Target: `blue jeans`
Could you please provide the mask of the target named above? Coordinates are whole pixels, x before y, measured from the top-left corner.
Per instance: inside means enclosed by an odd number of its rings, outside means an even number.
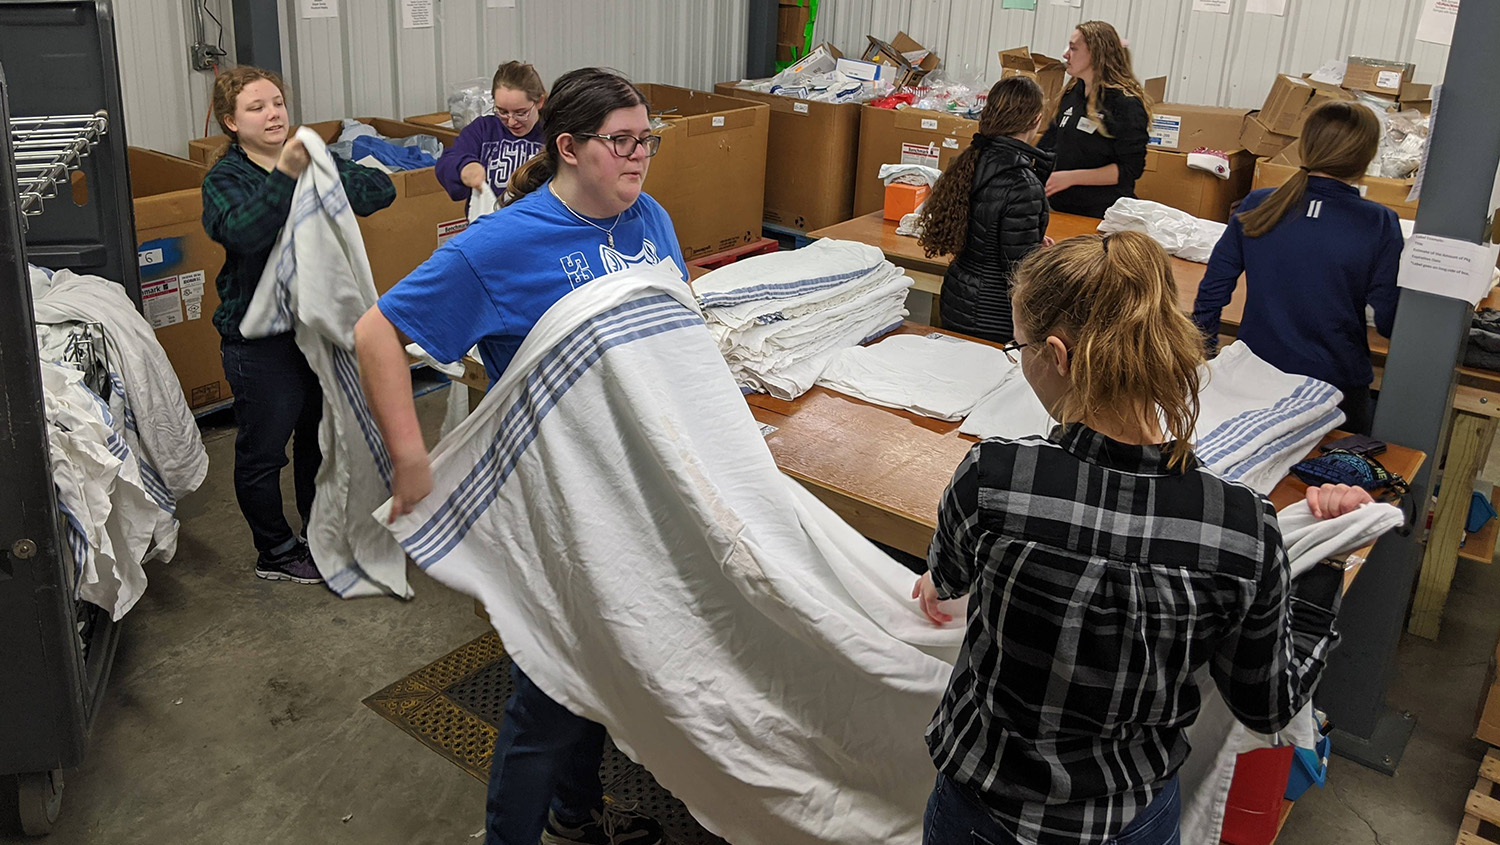
[[[318,430],[322,415],[323,395],[318,381],[296,343],[291,332],[254,340],[224,338],[220,346],[225,375],[234,394],[234,412],[238,429],[235,444],[234,483],[238,504],[250,527],[256,549],[265,554],[288,547],[296,537],[287,521],[283,508],[281,473],[287,464],[287,445],[292,441],[294,486],[297,508],[305,532],[314,498],[316,477],[321,461]]]
[[[515,689],[507,704],[497,738],[488,787],[486,845],[537,845],[549,811],[567,822],[581,821],[603,805],[603,787],[599,775],[606,736],[603,726],[576,715],[547,696],[513,662],[511,671]]]
[[[940,773],[924,814],[924,845],[1019,845],[1018,841],[1000,825],[969,791]],[[1119,835],[1105,845],[1180,845],[1180,826],[1181,806],[1178,780],[1175,776],[1146,809],[1141,811]]]

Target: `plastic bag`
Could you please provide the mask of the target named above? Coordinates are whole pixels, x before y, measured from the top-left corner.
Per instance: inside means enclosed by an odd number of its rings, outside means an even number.
[[[1206,264],[1214,248],[1226,228],[1226,224],[1197,218],[1186,212],[1154,202],[1129,198],[1120,198],[1107,210],[1098,230],[1102,234],[1130,231],[1142,232],[1156,240],[1169,254],[1190,261]]]
[[[920,165],[882,164],[878,174],[883,183],[888,186],[895,183],[934,186],[942,175],[942,171],[931,167]]]
[[[481,116],[492,113],[494,109],[493,92],[488,78],[478,77],[450,86],[447,104],[455,130],[460,131],[471,122]]]

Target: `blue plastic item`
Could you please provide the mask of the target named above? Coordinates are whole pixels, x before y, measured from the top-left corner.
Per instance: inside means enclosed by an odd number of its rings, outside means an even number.
[[[1496,518],[1497,513],[1490,501],[1481,493],[1475,490],[1471,496],[1471,501],[1465,527],[1465,531],[1472,534],[1479,531],[1492,519]]]
[[[1295,748],[1285,794],[1286,800],[1294,801],[1314,785],[1322,789],[1326,781],[1328,757],[1331,745],[1329,737],[1325,736],[1319,739],[1315,749]]]

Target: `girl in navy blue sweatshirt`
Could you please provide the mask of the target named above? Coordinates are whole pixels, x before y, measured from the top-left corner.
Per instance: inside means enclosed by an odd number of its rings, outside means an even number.
[[[1304,165],[1281,188],[1256,190],[1247,197],[1215,248],[1196,298],[1193,317],[1212,349],[1218,338],[1221,309],[1228,304],[1242,271],[1247,283],[1246,305],[1237,335],[1260,357],[1284,371],[1320,379],[1342,390],[1346,431],[1368,434],[1374,414],[1369,385],[1373,378],[1366,328],[1366,305],[1373,307],[1376,331],[1388,338],[1393,328],[1397,299],[1396,276],[1404,239],[1395,212],[1363,198],[1355,187],[1378,152],[1379,118],[1366,106],[1336,101],[1320,107],[1309,117],[1300,144]]]
[[[463,129],[454,143],[443,153],[436,166],[436,176],[453,200],[466,200],[487,181],[498,199],[505,195],[511,175],[532,157],[542,151],[545,139],[539,111],[546,100],[546,89],[533,65],[517,61],[510,61],[500,65],[493,79],[492,92],[495,104],[494,114],[480,116]]]

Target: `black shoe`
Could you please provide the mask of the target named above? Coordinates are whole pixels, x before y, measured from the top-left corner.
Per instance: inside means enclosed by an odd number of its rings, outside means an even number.
[[[309,547],[302,542],[298,542],[288,551],[279,555],[260,554],[255,567],[255,573],[257,578],[274,581],[289,581],[301,584],[322,584],[323,580],[312,558]]]
[[[663,830],[656,821],[635,811],[634,806],[625,806],[607,801],[601,809],[592,812],[589,821],[576,825],[562,823],[555,815],[550,813],[541,840],[541,845],[657,845],[663,841]]]

